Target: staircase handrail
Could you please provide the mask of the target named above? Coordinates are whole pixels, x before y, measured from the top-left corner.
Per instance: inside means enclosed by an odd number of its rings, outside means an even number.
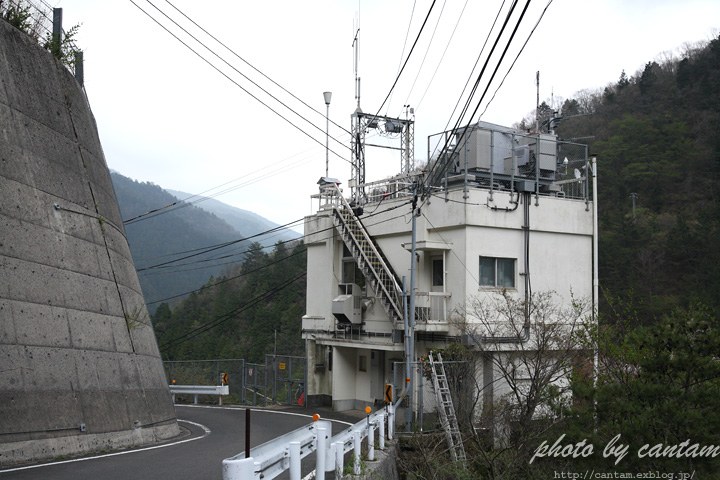
[[[390,268],[388,267],[383,258],[375,247],[374,243],[370,237],[362,223],[356,222],[365,240],[373,251],[381,265],[390,275],[397,296],[402,290]],[[366,264],[370,268],[377,279],[380,286],[386,292],[388,299],[399,318],[402,319],[403,316],[402,311],[396,303],[395,296],[390,294],[381,280],[364,251],[360,248],[360,254],[365,260]],[[354,215],[352,208],[339,190],[338,185],[333,185],[343,205],[350,213]],[[348,228],[348,232],[359,247],[359,244],[352,231]]]

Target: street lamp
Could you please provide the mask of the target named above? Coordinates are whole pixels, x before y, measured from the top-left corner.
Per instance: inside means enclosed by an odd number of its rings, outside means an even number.
[[[324,99],[326,106],[326,177],[329,177],[329,142],[329,108],[332,96],[332,92],[323,92]]]

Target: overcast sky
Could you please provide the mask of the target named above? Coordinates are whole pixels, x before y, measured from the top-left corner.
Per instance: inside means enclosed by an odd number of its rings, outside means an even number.
[[[367,113],[376,113],[388,93],[428,13],[433,0],[233,1],[145,0],[102,2],[95,0],[58,0],[50,3],[63,9],[64,29],[81,22],[76,44],[85,51],[85,85],[109,167],[124,175],[177,190],[214,195],[220,201],[255,212],[281,225],[312,213],[310,195],[317,191],[316,181],[325,174],[325,106],[322,92],[331,91],[330,119],[342,127],[331,126],[329,173],[346,184],[350,174],[349,138],[350,116],[355,109],[352,41],[359,21],[359,75],[361,79],[361,108]],[[720,2],[713,0],[554,0],[481,120],[509,126],[525,117],[536,105],[535,74],[540,71],[540,100],[569,98],[582,89],[596,90],[618,79],[623,69],[631,77],[648,62],[681,53],[684,44],[712,39],[720,25]],[[503,2],[499,0],[437,0],[405,69],[381,114],[405,117],[404,104],[415,108],[415,160],[427,158],[427,136],[444,130],[458,117],[452,113],[474,66]],[[547,0],[533,0],[479,111],[483,110],[547,5]],[[400,172],[400,154],[391,150],[367,149],[367,181]],[[164,17],[153,4],[186,28],[234,68],[229,67]],[[503,36],[479,87],[482,92],[509,36]],[[224,73],[219,73],[139,9],[146,11]],[[226,50],[189,22],[180,11],[233,50]],[[479,62],[483,64],[508,7],[509,0]],[[315,112],[274,85],[266,76],[313,108]],[[273,99],[241,75],[245,75],[286,104]],[[509,26],[513,27],[525,2],[520,2]],[[373,143],[389,142],[383,138],[373,138]]]

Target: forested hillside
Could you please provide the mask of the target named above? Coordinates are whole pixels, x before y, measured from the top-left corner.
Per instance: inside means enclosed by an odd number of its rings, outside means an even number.
[[[172,309],[166,304],[160,305],[152,319],[159,346],[164,359],[188,359],[243,358],[250,362],[264,362],[264,355],[273,352],[277,332],[277,353],[292,355],[304,355],[304,345],[300,335],[301,319],[305,312],[306,278],[306,259],[305,248],[301,242],[295,241],[288,243],[278,243],[272,253],[266,253],[259,243],[253,243],[244,261],[224,277],[210,279],[202,289],[192,294]]]
[[[701,302],[718,311],[720,302],[720,38],[705,45],[687,47],[680,57],[648,62],[637,74],[629,76],[621,71],[618,81],[601,91],[593,92],[584,91],[564,102],[560,114],[564,119],[556,131],[562,138],[590,144],[590,151],[598,156],[600,238],[600,283],[604,300],[600,311],[612,314],[611,302],[631,303],[642,323],[652,323],[669,310]]]
[[[113,171],[111,175],[129,243],[145,299],[151,312],[157,307],[154,302],[198,289],[212,276],[221,274],[225,266],[223,261],[197,261],[209,259],[211,254],[197,255],[197,249],[238,240],[243,235],[225,222],[214,215],[191,205],[184,205],[176,198],[155,184],[138,182]],[[132,220],[136,216],[177,202],[175,207],[162,210],[155,214]],[[194,265],[185,266],[183,261],[172,263],[166,262],[193,254]],[[239,252],[245,249],[247,244],[237,244],[234,251]],[[235,261],[243,260],[241,254]]]

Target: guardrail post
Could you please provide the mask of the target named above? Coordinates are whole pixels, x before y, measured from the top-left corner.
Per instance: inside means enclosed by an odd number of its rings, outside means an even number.
[[[394,436],[395,418],[394,406],[390,403],[387,408],[388,408],[388,440],[392,440]]]
[[[375,459],[374,434],[376,426],[375,422],[371,422],[368,429],[368,461],[374,461]]]
[[[238,460],[228,459],[223,460],[222,464],[223,470],[223,480],[245,480],[255,478],[254,473],[254,459],[250,456],[249,458],[239,459]]]
[[[290,462],[290,466],[289,470],[290,480],[300,480],[301,476],[301,469],[300,442],[290,442],[289,445]]]
[[[326,450],[326,436],[325,438],[326,428],[317,428],[317,439],[316,462],[316,467],[315,478],[318,480],[325,480],[325,462],[327,453]]]
[[[379,446],[380,450],[384,450],[385,448],[385,421],[386,415],[384,415],[380,418],[379,425]]]
[[[339,441],[333,444],[335,447],[335,466],[336,478],[342,478],[343,471],[344,467],[344,443]]]
[[[362,433],[358,430],[353,431],[354,452],[353,473],[358,476],[361,472],[360,463],[361,449],[361,445]]]

